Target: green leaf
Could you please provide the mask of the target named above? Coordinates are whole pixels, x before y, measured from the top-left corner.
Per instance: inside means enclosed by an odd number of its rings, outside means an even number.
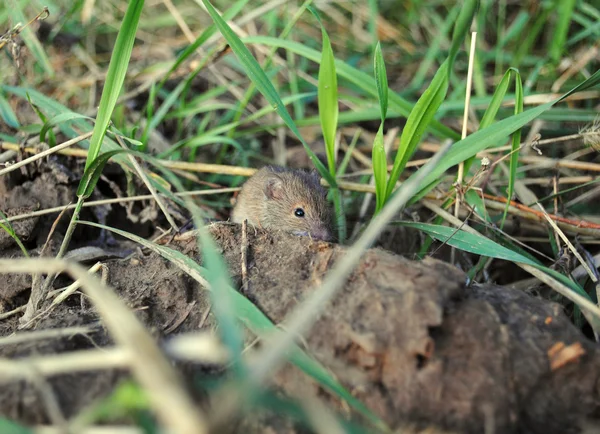
[[[378,96],[375,79],[368,74],[356,68],[352,67],[340,60],[335,60],[337,76],[342,77],[368,94],[374,97]],[[301,44],[292,41],[263,36],[254,36],[244,38],[244,42],[263,44],[269,46],[274,46],[282,48],[298,54],[306,58],[315,62],[319,62],[321,57],[318,51],[308,48]],[[390,89],[389,94],[389,101],[390,109],[394,110],[404,116],[409,116],[414,104],[406,100]],[[440,137],[447,138],[459,139],[460,135],[437,120],[432,120],[429,126],[430,130]]]
[[[422,196],[428,191],[435,186],[445,171],[450,168],[486,149],[493,146],[499,146],[511,134],[515,131],[533,120],[556,104],[575,92],[579,92],[600,84],[600,70],[595,72],[592,76],[556,100],[547,103],[502,120],[482,130],[477,131],[464,139],[454,144],[437,167],[432,172],[427,175],[422,183],[424,187],[415,198]],[[410,177],[416,175],[417,172]],[[410,201],[414,203],[414,199]]]
[[[56,125],[75,119],[85,119],[93,121],[93,119],[87,116],[73,112],[69,112],[61,113],[45,121],[43,126],[40,132],[40,141],[45,143],[46,139],[46,133]]]
[[[181,81],[174,90],[170,92],[168,96],[161,105],[158,111],[154,115],[150,115],[143,132],[141,140],[142,146],[142,150],[145,150],[148,143],[148,139],[151,133],[164,119],[171,111],[172,106],[179,101],[181,93],[186,85],[186,81]],[[154,100],[154,95],[152,95],[149,100]],[[153,106],[148,105],[149,108]],[[154,86],[153,89],[157,89]]]
[[[86,199],[91,195],[99,179],[106,164],[114,155],[127,152],[124,148],[119,150],[108,151],[100,155],[90,163],[90,164],[85,170],[77,190],[77,195],[82,198]]]
[[[217,12],[208,0],[202,0],[209,14],[217,27],[229,44],[232,50],[236,55],[249,77],[261,93],[269,102],[285,123],[301,142],[310,158],[320,174],[332,186],[337,186],[335,179],[317,157],[302,137],[294,122],[287,111],[280,97],[265,73],[247,48]]]
[[[489,104],[481,120],[479,128],[480,130],[487,127],[493,123],[498,112],[501,106],[509,85],[511,74],[514,70],[515,73],[517,70],[513,68],[509,68],[504,75],[502,79],[496,88]]]
[[[6,125],[14,129],[18,129],[20,126],[18,119],[10,106],[9,102],[5,99],[4,95],[0,94],[0,118],[3,119]]]
[[[243,339],[236,320],[235,302],[233,294],[239,294],[235,291],[225,262],[212,238],[208,233],[206,229],[198,207],[194,205],[192,209],[195,224],[198,229],[198,240],[202,250],[202,255],[205,266],[204,276],[208,282],[211,289],[210,294],[212,302],[212,308],[218,321],[220,333],[227,348],[233,359],[233,368],[239,379],[246,378],[246,368],[242,358]]]
[[[500,226],[502,228],[506,219],[514,191],[514,187],[518,165],[518,161],[521,138],[521,129],[518,129],[513,133],[512,138],[509,173],[509,180],[507,194],[507,201]],[[515,72],[515,114],[523,113],[523,90],[520,73]]]
[[[373,145],[372,156],[373,172],[375,180],[376,194],[376,212],[379,212],[385,203],[386,193],[387,169],[387,163],[386,154],[383,142],[383,123],[379,129],[375,137]]]
[[[386,191],[386,201],[390,196],[398,180],[408,161],[412,157],[421,138],[445,97],[448,87],[448,72],[449,64],[447,59],[437,71],[430,85],[419,99],[410,114],[401,135],[399,148],[395,158],[394,164],[388,180]]]
[[[587,299],[590,300],[589,295],[576,283],[572,281],[565,276],[530,259],[518,253],[504,247],[480,234],[476,235],[465,231],[461,229],[456,229],[448,227],[423,223],[405,222],[397,223],[402,226],[411,227],[425,232],[432,237],[444,243],[470,253],[508,261],[530,265],[544,272]]]
[[[5,231],[15,242],[19,247],[25,257],[30,257],[25,247],[20,239],[17,235],[14,229],[9,221],[7,221],[7,217],[4,213],[0,211],[0,229]]]
[[[473,254],[481,255],[514,262],[524,263],[539,268],[540,264],[498,244],[482,235],[476,235],[463,230],[439,225],[434,225],[425,223],[407,222],[399,222],[400,225],[415,228],[425,232],[439,241]]]
[[[99,106],[98,114],[91,139],[85,168],[87,170],[100,152],[103,140],[119,95],[121,91],[125,78],[133,46],[141,12],[144,4],[144,0],[131,0],[128,5],[127,10],[120,29],[113,49]]]
[[[47,118],[40,110],[41,108],[50,118],[66,112],[74,113],[66,107],[34,89],[2,85],[0,84],[2,90],[18,96],[28,101],[36,113],[41,116],[42,122],[46,122]],[[73,119],[73,125],[77,127],[77,131],[67,124],[63,123],[59,125],[60,130],[71,139],[85,133],[89,132],[93,129],[88,121]],[[113,146],[118,146],[115,142]]]
[[[485,203],[480,195],[473,189],[469,189],[465,194],[465,201],[473,208],[474,212],[482,218],[485,222],[491,223],[489,215],[485,206]]]
[[[385,121],[387,115],[388,101],[388,84],[385,64],[381,48],[380,42],[378,42],[375,49],[374,64],[374,71],[378,94],[381,113],[381,123]]]
[[[319,66],[318,85],[318,101],[319,113],[327,155],[328,164],[330,173],[334,176],[336,171],[335,164],[335,138],[337,126],[339,110],[338,101],[337,78],[335,67],[335,61],[330,41],[325,28],[321,25],[323,44],[321,61]]]
[[[33,431],[16,423],[2,417],[0,417],[0,432],[3,434],[33,434]]]
[[[452,43],[448,57],[449,67],[447,72],[449,78],[454,61],[459,50],[465,39],[465,37],[471,26],[472,21],[477,9],[479,1],[477,0],[465,0],[462,4],[453,32],[452,39]]]
[[[479,131],[487,127],[493,123],[501,106],[509,86],[511,75],[518,74],[518,70],[514,68],[509,68],[496,88],[489,104],[483,116],[479,126]],[[475,156],[465,160],[464,171],[467,174],[475,159]]]
[[[552,40],[550,46],[550,57],[554,62],[558,62],[563,54],[565,43],[571,22],[574,10],[577,0],[555,0],[557,18],[555,27],[552,33]]]
[[[412,157],[423,134],[429,125],[444,99],[448,89],[449,80],[455,58],[460,47],[464,41],[466,33],[469,29],[478,5],[478,0],[466,0],[463,5],[454,28],[451,48],[448,58],[440,67],[434,76],[428,88],[419,99],[408,118],[400,139],[400,144],[388,182],[386,193],[386,200],[390,197],[398,180],[408,161]]]

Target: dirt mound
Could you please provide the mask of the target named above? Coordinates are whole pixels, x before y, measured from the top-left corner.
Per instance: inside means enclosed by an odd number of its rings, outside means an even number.
[[[468,433],[494,432],[563,433],[578,432],[600,416],[598,388],[600,357],[597,345],[586,339],[568,320],[559,306],[498,285],[466,287],[464,274],[447,264],[432,259],[414,262],[379,249],[369,250],[304,340],[306,351],[320,361],[346,389],[395,430],[410,422],[418,427],[436,426]],[[124,259],[115,258],[102,261],[108,270],[107,283],[157,339],[198,330],[212,330],[216,327],[207,292],[173,264],[154,253],[139,251]],[[345,255],[345,247],[280,233],[249,230],[247,296],[276,324],[282,323],[297,304],[313,292],[329,269]],[[110,393],[128,373],[119,368],[68,373],[56,368],[41,388],[39,382],[16,381],[5,374],[0,392],[0,415],[30,425],[48,423],[51,419],[48,398],[40,390],[51,390],[61,414],[69,419]],[[35,331],[70,328],[74,332],[41,339],[0,340],[0,355],[6,359],[23,359],[34,373],[37,361],[70,352],[113,346],[113,338],[97,322],[100,316],[85,296],[73,295],[36,323]],[[286,395],[299,399],[310,397],[326,402],[342,414],[351,416],[347,406],[290,364],[273,376],[272,387]],[[209,227],[228,264],[235,284],[241,286],[241,226],[221,222]],[[248,416],[230,427],[237,432],[281,432],[304,432],[295,423],[262,414]],[[0,297],[5,312],[26,303],[30,280],[1,274]],[[222,368],[179,362],[179,371],[189,385],[221,375]],[[193,237],[188,233],[171,239],[169,245],[202,262]],[[1,316],[0,335],[7,337],[18,331],[18,314]],[[19,187],[8,188],[3,204],[9,211],[18,206],[34,206],[14,203],[12,195]],[[30,235],[47,226],[47,218],[30,221]],[[17,249],[7,243],[0,255],[7,258],[16,255]],[[200,405],[207,406],[203,393],[193,393]],[[65,204],[69,194],[63,194],[53,205]]]

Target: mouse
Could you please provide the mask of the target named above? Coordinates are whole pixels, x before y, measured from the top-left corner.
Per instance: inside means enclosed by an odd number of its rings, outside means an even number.
[[[232,214],[232,222],[241,223],[245,220],[256,227],[267,229],[279,229],[296,235],[305,236],[324,241],[333,241],[333,213],[327,198],[327,191],[320,183],[320,178],[317,171],[310,172],[299,169],[293,169],[276,166],[265,166],[259,170],[244,183],[235,203]]]

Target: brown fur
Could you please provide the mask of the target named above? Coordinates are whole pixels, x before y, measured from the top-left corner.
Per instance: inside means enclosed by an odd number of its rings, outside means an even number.
[[[320,178],[316,172],[306,172],[302,170],[268,166],[261,169],[247,180],[239,194],[232,215],[233,222],[240,223],[246,220],[252,225],[268,229],[279,229],[299,235],[307,235],[314,238],[328,241],[332,239],[332,214],[330,206],[326,199],[327,192],[320,184]],[[297,217],[294,213],[297,208],[302,208],[305,213],[304,217]]]

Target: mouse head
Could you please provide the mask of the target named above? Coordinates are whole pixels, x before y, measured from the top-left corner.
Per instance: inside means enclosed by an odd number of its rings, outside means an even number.
[[[327,201],[327,191],[320,185],[319,177],[315,172],[309,173],[302,171],[287,171],[289,172],[271,173],[264,183],[264,193],[267,205],[265,210],[269,215],[264,217],[269,219],[272,226],[299,235],[310,236],[316,239],[327,241],[332,240],[332,216],[331,209]]]

